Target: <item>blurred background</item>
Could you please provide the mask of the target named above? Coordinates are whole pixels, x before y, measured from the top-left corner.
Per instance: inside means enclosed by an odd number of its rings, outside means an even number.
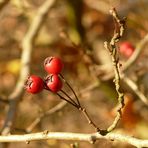
[[[93,119],[99,127],[106,128],[111,124],[116,114],[116,106],[117,102],[113,79],[103,79],[103,76],[112,72],[112,65],[110,57],[108,53],[103,46],[104,41],[109,40],[113,34],[114,26],[114,22],[111,15],[109,14],[109,10],[112,6],[116,8],[120,17],[127,17],[125,33],[119,44],[125,41],[130,42],[135,48],[148,32],[148,0],[126,0],[122,1],[118,0],[57,0],[45,20],[41,30],[36,38],[31,60],[31,74],[35,74],[44,78],[47,74],[43,67],[44,59],[49,56],[58,56],[63,60],[64,66],[62,73],[66,79],[72,86],[79,95],[80,100],[87,109]],[[12,0],[2,9],[0,9],[0,96],[7,97],[13,90],[16,84],[21,66],[20,61],[22,51],[21,42],[39,8],[45,0]],[[124,83],[120,84],[125,94],[125,107],[123,111],[123,117],[120,123],[116,129],[117,132],[123,132],[144,139],[148,139],[148,108],[139,98],[131,88]],[[25,93],[19,105],[15,125],[12,134],[24,134],[24,130],[28,128],[35,119],[41,114],[46,112],[61,101],[58,96],[46,91],[44,91],[36,95]],[[39,132],[44,130],[64,132],[78,132],[89,133],[94,132],[94,128],[87,124],[86,120],[78,110],[71,105],[67,104],[57,112],[43,118],[39,124],[32,129],[32,132]],[[135,82],[141,92],[147,99],[148,93],[148,51],[147,44],[140,54],[137,60],[125,73],[131,80]],[[48,147],[55,148],[67,148],[74,147],[72,142],[50,140],[45,141],[31,142],[30,144],[22,143],[13,143],[8,146],[11,148],[37,148],[41,147],[44,148]],[[94,145],[84,142],[73,144],[79,148],[118,148],[130,148],[134,147],[125,143],[121,143],[114,141],[98,140]],[[3,126],[8,108],[8,106],[0,101],[0,127]],[[123,66],[129,58],[120,52],[120,62]],[[65,91],[70,94],[70,90],[65,87]]]

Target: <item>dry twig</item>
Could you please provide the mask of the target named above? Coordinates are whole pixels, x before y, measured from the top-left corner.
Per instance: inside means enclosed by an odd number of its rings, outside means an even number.
[[[127,76],[122,76],[124,72],[128,71],[130,67],[134,64],[140,55],[142,51],[146,45],[146,44],[148,41],[148,33],[137,45],[135,50],[133,54],[132,55],[123,66],[122,70],[121,71],[122,75],[121,73],[121,79],[123,79],[123,82],[129,86],[133,91],[134,89],[135,94],[138,96],[141,101],[147,105],[148,105],[148,101],[144,94],[139,90],[137,85],[131,80],[128,78],[125,77]],[[112,71],[111,73],[107,73],[105,76],[104,75],[102,79],[106,81],[113,78],[115,74]]]
[[[122,36],[124,31],[125,20],[120,20],[118,15],[117,14],[116,10],[114,8],[110,11],[113,17],[116,24],[115,25],[115,29],[114,34],[109,43],[107,42],[104,43],[105,48],[109,51],[111,56],[114,70],[115,76],[114,80],[116,92],[117,92],[118,98],[119,107],[117,111],[117,114],[112,124],[108,127],[107,132],[111,132],[116,127],[118,123],[121,118],[121,111],[124,106],[124,96],[122,92],[120,90],[120,81],[119,64],[119,59],[117,51],[116,44]],[[117,25],[119,26],[116,26]]]

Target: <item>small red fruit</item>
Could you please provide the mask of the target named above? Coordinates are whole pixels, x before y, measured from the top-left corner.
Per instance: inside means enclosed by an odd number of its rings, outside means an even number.
[[[44,63],[44,67],[46,71],[50,74],[59,74],[62,70],[64,65],[63,64],[63,63],[60,58],[56,57],[49,57],[45,59]]]
[[[44,81],[42,80],[43,79],[35,75],[30,75],[32,76],[29,76],[26,82],[25,88],[27,92],[35,94],[36,93],[38,93],[42,91],[44,87]]]
[[[46,78],[46,84],[47,86],[51,91],[56,93],[57,92],[62,88],[62,82],[58,75],[54,74],[55,75],[51,75]]]
[[[126,41],[127,42],[123,42],[119,45],[119,49],[120,53],[122,53],[124,56],[129,57],[132,55],[135,49],[134,47],[130,42]]]

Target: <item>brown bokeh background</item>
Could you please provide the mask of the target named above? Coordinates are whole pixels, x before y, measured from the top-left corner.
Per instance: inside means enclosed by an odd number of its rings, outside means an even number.
[[[122,1],[118,0],[62,0],[55,3],[48,15],[39,34],[36,38],[35,45],[32,54],[31,63],[31,74],[35,74],[44,78],[48,74],[44,71],[43,64],[44,59],[49,56],[58,56],[63,60],[64,66],[62,73],[75,90],[77,93],[97,82],[98,86],[91,89],[80,95],[80,100],[86,108],[99,127],[104,128],[108,127],[113,121],[116,111],[116,93],[112,80],[102,81],[102,74],[111,72],[112,68],[110,56],[103,46],[103,42],[111,38],[113,33],[114,25],[112,17],[109,14],[109,10],[111,6],[116,6],[119,16],[123,17],[123,16],[127,17],[126,29],[121,41],[130,41],[135,47],[144,37],[148,31],[148,0],[126,0]],[[0,12],[0,95],[6,97],[12,92],[16,84],[21,66],[20,61],[22,50],[20,44],[32,21],[38,9],[45,0],[11,0]],[[127,85],[121,83],[122,90],[125,92],[126,106],[123,111],[123,117],[116,130],[122,133],[123,132],[140,138],[147,139],[148,137],[148,108],[135,94]],[[19,104],[14,130],[13,129],[12,134],[24,134],[22,130],[27,128],[41,113],[46,111],[53,107],[61,101],[58,96],[46,91],[44,91],[38,94],[34,95],[25,92],[25,94]],[[61,109],[61,110],[43,118],[39,125],[34,128],[32,132],[39,132],[44,130],[64,132],[77,132],[90,133],[94,131],[87,123],[86,120],[77,109],[68,104]],[[134,81],[142,93],[146,96],[148,96],[148,52],[147,45],[140,54],[138,59],[125,74]],[[50,140],[45,141],[33,142],[29,144],[23,143],[13,143],[8,146],[11,148],[37,148],[41,147],[44,148],[48,147],[55,148],[70,148],[72,142]],[[133,147],[125,143],[121,143],[114,141],[98,140],[94,145],[84,142],[78,142],[78,148],[118,148],[131,148]],[[2,128],[8,108],[8,106],[1,102],[0,105],[0,126]],[[101,69],[98,76],[96,78],[96,73],[91,68],[92,61]],[[127,61],[127,57],[120,55],[120,61],[123,65]],[[87,54],[91,54],[92,60],[88,58]],[[79,45],[79,47],[75,47],[71,42]],[[66,92],[70,93],[69,89],[65,88]]]

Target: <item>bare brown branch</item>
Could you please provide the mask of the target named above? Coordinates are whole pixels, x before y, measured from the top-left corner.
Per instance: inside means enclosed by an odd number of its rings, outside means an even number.
[[[107,132],[112,132],[110,131],[114,130],[118,123],[121,118],[121,111],[124,106],[124,96],[120,89],[120,80],[119,63],[119,59],[117,51],[116,44],[122,36],[124,31],[124,27],[125,23],[123,18],[123,20],[120,20],[115,9],[114,8],[110,11],[115,21],[115,25],[119,25],[117,26],[115,26],[114,34],[109,43],[107,42],[104,43],[104,47],[108,50],[111,56],[113,65],[115,78],[114,79],[115,88],[118,96],[118,99],[119,107],[117,111],[117,114],[112,124],[108,127]]]

